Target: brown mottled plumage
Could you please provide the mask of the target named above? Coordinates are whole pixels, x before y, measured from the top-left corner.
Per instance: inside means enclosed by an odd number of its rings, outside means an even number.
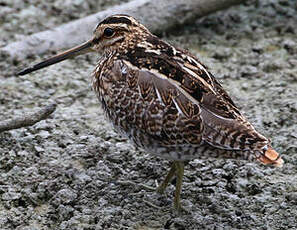
[[[174,162],[168,175],[157,190],[163,192],[172,177],[176,174],[177,179],[175,202],[175,208],[180,209],[180,195],[183,172],[183,161],[196,158],[217,157],[223,157],[250,160],[257,160],[265,164],[271,164],[277,166],[282,166],[283,162],[278,153],[272,149],[269,140],[259,133],[255,129],[240,112],[232,100],[214,77],[198,59],[187,51],[176,48],[153,35],[142,25],[133,18],[126,15],[114,15],[100,22],[96,28],[92,39],[81,45],[47,60],[23,71],[19,74],[25,74],[58,62],[84,52],[95,51],[103,54],[94,72],[93,81],[93,87],[102,105],[107,116],[117,130],[128,137],[137,146],[142,148],[155,155],[169,159]]]

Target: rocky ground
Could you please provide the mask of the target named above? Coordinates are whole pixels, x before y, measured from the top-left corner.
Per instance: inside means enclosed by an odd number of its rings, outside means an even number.
[[[136,229],[140,230],[163,229],[297,229],[297,37],[297,2],[293,0],[254,1],[211,15],[163,36],[165,40],[188,49],[209,66],[211,70],[231,95],[244,113],[260,132],[272,139],[274,148],[282,154],[285,164],[283,168],[277,169],[243,161],[225,160],[193,160],[186,165],[182,197],[182,204],[189,212],[179,216],[171,211],[174,188],[174,180],[163,195],[144,190],[140,183],[152,186],[161,182],[169,168],[170,162],[152,156],[133,148],[127,140],[117,135],[106,121],[91,88],[90,77],[98,58],[95,54],[82,56],[23,77],[16,77],[14,72],[31,63],[36,63],[51,54],[22,61],[10,61],[4,56],[0,56],[0,121],[49,103],[53,99],[60,101],[57,110],[49,118],[30,127],[0,133],[0,229],[34,230],[61,229]],[[60,0],[42,1],[0,0],[0,22],[1,46],[20,39],[25,35],[44,30],[87,15],[123,1],[115,0],[104,1],[86,0],[65,1]]]

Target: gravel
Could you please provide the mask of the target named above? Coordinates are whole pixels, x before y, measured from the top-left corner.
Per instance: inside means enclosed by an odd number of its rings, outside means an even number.
[[[274,148],[282,154],[285,164],[283,168],[277,169],[243,161],[210,159],[206,160],[196,159],[186,165],[182,196],[182,203],[187,212],[179,216],[172,211],[174,191],[174,180],[168,187],[165,195],[147,191],[140,184],[154,186],[161,182],[170,166],[170,162],[152,156],[133,147],[126,139],[119,136],[105,119],[91,88],[90,77],[98,59],[97,55],[87,55],[78,57],[23,77],[16,77],[14,72],[33,62],[37,62],[51,55],[35,56],[20,63],[10,60],[4,56],[0,56],[0,119],[4,120],[46,104],[54,98],[58,98],[59,104],[56,111],[49,118],[30,127],[0,133],[0,229],[34,230],[61,229],[117,229],[157,230],[161,229],[297,229],[297,196],[296,192],[297,186],[297,62],[297,2],[292,0],[268,0],[264,1],[249,1],[245,4],[208,16],[182,28],[163,35],[163,39],[183,48],[187,48],[204,62],[223,85],[244,113],[260,132],[272,139]],[[0,45],[5,45],[29,34],[51,28],[74,19],[82,17],[123,1],[115,0],[103,1],[87,0],[63,1],[59,0],[43,1],[2,0],[0,4],[1,36]]]

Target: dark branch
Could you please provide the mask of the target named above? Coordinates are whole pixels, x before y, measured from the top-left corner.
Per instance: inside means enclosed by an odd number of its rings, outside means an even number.
[[[21,116],[13,117],[15,118],[5,120],[0,122],[0,132],[16,129],[33,125],[38,122],[45,119],[56,110],[56,103],[52,103],[34,112],[27,113]]]

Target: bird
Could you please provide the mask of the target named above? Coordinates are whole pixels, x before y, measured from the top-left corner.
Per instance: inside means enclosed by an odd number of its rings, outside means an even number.
[[[19,72],[18,75],[24,75],[75,56],[86,53],[93,52],[101,54],[92,77],[92,87],[102,107],[107,118],[118,133],[127,137],[136,147],[154,155],[172,161],[171,167],[163,182],[155,189],[163,194],[167,186],[175,176],[176,184],[173,208],[178,211],[182,210],[181,199],[181,193],[185,162],[195,159],[220,158],[236,159],[261,162],[265,165],[282,166],[284,162],[278,152],[273,149],[270,140],[258,132],[240,111],[236,105],[215,77],[210,73],[208,68],[195,56],[188,51],[174,46],[154,35],[142,24],[132,16],[117,13],[106,18],[97,25],[90,40],[24,70]]]

